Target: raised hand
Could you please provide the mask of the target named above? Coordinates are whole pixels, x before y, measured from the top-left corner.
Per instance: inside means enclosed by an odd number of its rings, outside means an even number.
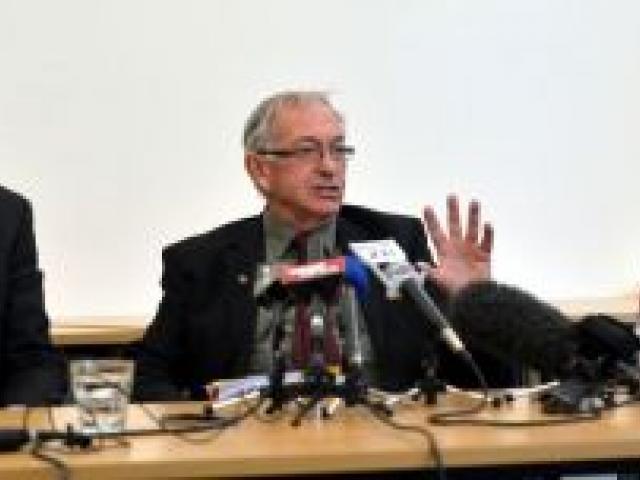
[[[493,244],[493,229],[490,223],[485,223],[482,228],[482,238],[479,240],[480,216],[480,203],[476,200],[472,200],[469,205],[466,234],[462,229],[460,215],[458,197],[450,194],[447,199],[447,213],[448,235],[444,231],[432,207],[427,205],[424,210],[424,217],[425,233],[431,236],[436,252],[436,266],[427,268],[427,274],[437,283],[445,288],[451,293],[455,293],[471,282],[475,281],[488,280],[491,275],[491,255]]]

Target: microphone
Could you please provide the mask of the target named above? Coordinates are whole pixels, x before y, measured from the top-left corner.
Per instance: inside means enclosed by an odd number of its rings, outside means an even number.
[[[636,352],[640,349],[640,340],[633,331],[632,327],[623,324],[612,317],[602,314],[592,314],[584,317],[576,326],[581,342],[580,350],[585,356],[590,357],[605,356],[622,360],[626,362],[633,363]]]
[[[348,362],[348,365],[358,370],[362,368],[364,362],[364,358],[362,340],[360,334],[360,325],[364,322],[360,305],[365,298],[361,292],[367,290],[367,288],[357,287],[350,282],[351,277],[347,277],[347,283],[343,289],[343,295],[345,307],[344,325],[345,329],[344,340],[346,349],[345,351]],[[364,266],[360,265],[363,270],[362,278],[366,279],[366,271],[364,271]]]
[[[626,325],[609,316],[602,314],[587,315],[575,326],[580,339],[580,353],[587,358],[593,358],[597,360],[603,373],[609,377],[614,377],[631,387],[636,393],[640,388],[640,371],[636,364],[636,354],[640,348],[640,340],[630,325]]]
[[[368,295],[369,285],[368,272],[361,262],[353,256],[348,255],[329,258],[319,259],[301,263],[288,263],[266,264],[259,267],[254,286],[254,296],[258,304],[274,309],[274,317],[277,323],[273,343],[273,352],[277,356],[282,353],[279,347],[284,333],[282,309],[286,302],[305,297],[309,305],[312,355],[316,363],[322,363],[325,322],[324,318],[336,304],[336,293],[342,290],[345,304],[345,341],[350,363],[354,366],[362,365],[362,352],[359,335],[359,320],[360,312],[358,300],[363,301]]]
[[[578,367],[578,336],[570,321],[557,309],[536,299],[531,295],[517,288],[488,281],[474,283],[464,288],[454,297],[450,309],[450,320],[459,333],[470,345],[479,350],[493,355],[507,362],[516,362],[538,369],[544,374],[556,377],[570,376]]]
[[[588,317],[578,324],[573,323],[557,309],[516,288],[491,282],[478,282],[463,288],[454,299],[451,306],[451,320],[463,338],[467,339],[470,345],[509,362],[516,361],[524,365],[538,369],[545,375],[560,379],[560,383],[549,390],[542,396],[543,410],[547,413],[596,413],[607,405],[613,405],[613,398],[608,392],[609,380],[623,380],[632,387],[631,392],[637,392],[640,388],[640,373],[621,359],[620,355],[628,356],[638,349],[637,339],[630,339],[618,323],[611,319],[605,320],[600,317]]]
[[[375,241],[355,242],[350,244],[350,248],[361,261],[369,267],[385,287],[388,298],[395,299],[403,296],[408,298],[417,308],[432,326],[436,328],[441,338],[454,353],[467,357],[469,356],[464,344],[452,327],[444,315],[424,288],[424,277],[408,260],[405,253],[394,239],[387,239]]]
[[[355,288],[359,300],[367,297],[369,285],[367,271],[354,256],[339,256],[331,258],[322,259],[301,263],[281,263],[260,265],[254,288],[254,297],[261,303],[267,303],[276,299],[281,300],[285,298],[290,290],[308,290],[316,288],[322,291],[328,288],[334,288],[340,280],[344,280]]]
[[[640,341],[631,329],[611,317],[599,314],[586,316],[580,322],[573,322],[556,308],[515,287],[488,281],[474,283],[464,288],[454,299],[451,306],[451,321],[459,333],[472,346],[510,362],[516,361],[539,370],[544,374],[559,378],[575,377],[590,381],[600,381],[619,376],[639,386],[640,372],[633,366],[635,353],[640,349]]]

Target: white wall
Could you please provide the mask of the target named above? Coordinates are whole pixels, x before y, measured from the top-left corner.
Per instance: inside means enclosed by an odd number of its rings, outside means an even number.
[[[165,244],[259,209],[260,203],[243,171],[239,135],[249,109],[268,92],[292,87],[329,89],[346,112],[358,154],[350,170],[348,201],[418,215],[424,202],[435,203],[442,213],[447,192],[480,197],[496,227],[495,275],[549,298],[609,294],[630,288],[640,279],[640,189],[640,2],[633,0],[443,0],[439,1],[165,0],[0,0],[0,182],[29,195],[34,205],[49,308],[53,315],[153,312],[159,297],[160,251]]]

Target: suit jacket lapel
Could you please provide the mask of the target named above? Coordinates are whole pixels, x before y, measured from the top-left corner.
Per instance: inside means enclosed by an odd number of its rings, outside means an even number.
[[[367,232],[360,226],[339,215],[336,221],[336,244],[343,254],[349,254],[349,243],[354,242],[368,240],[370,239]]]

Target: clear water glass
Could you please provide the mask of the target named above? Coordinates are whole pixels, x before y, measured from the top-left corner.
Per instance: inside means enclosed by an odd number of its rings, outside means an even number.
[[[127,408],[132,388],[134,364],[132,360],[118,359],[84,359],[70,361],[70,372],[71,388],[77,408],[77,428],[84,434],[101,433],[116,433],[121,432],[125,429]]]

